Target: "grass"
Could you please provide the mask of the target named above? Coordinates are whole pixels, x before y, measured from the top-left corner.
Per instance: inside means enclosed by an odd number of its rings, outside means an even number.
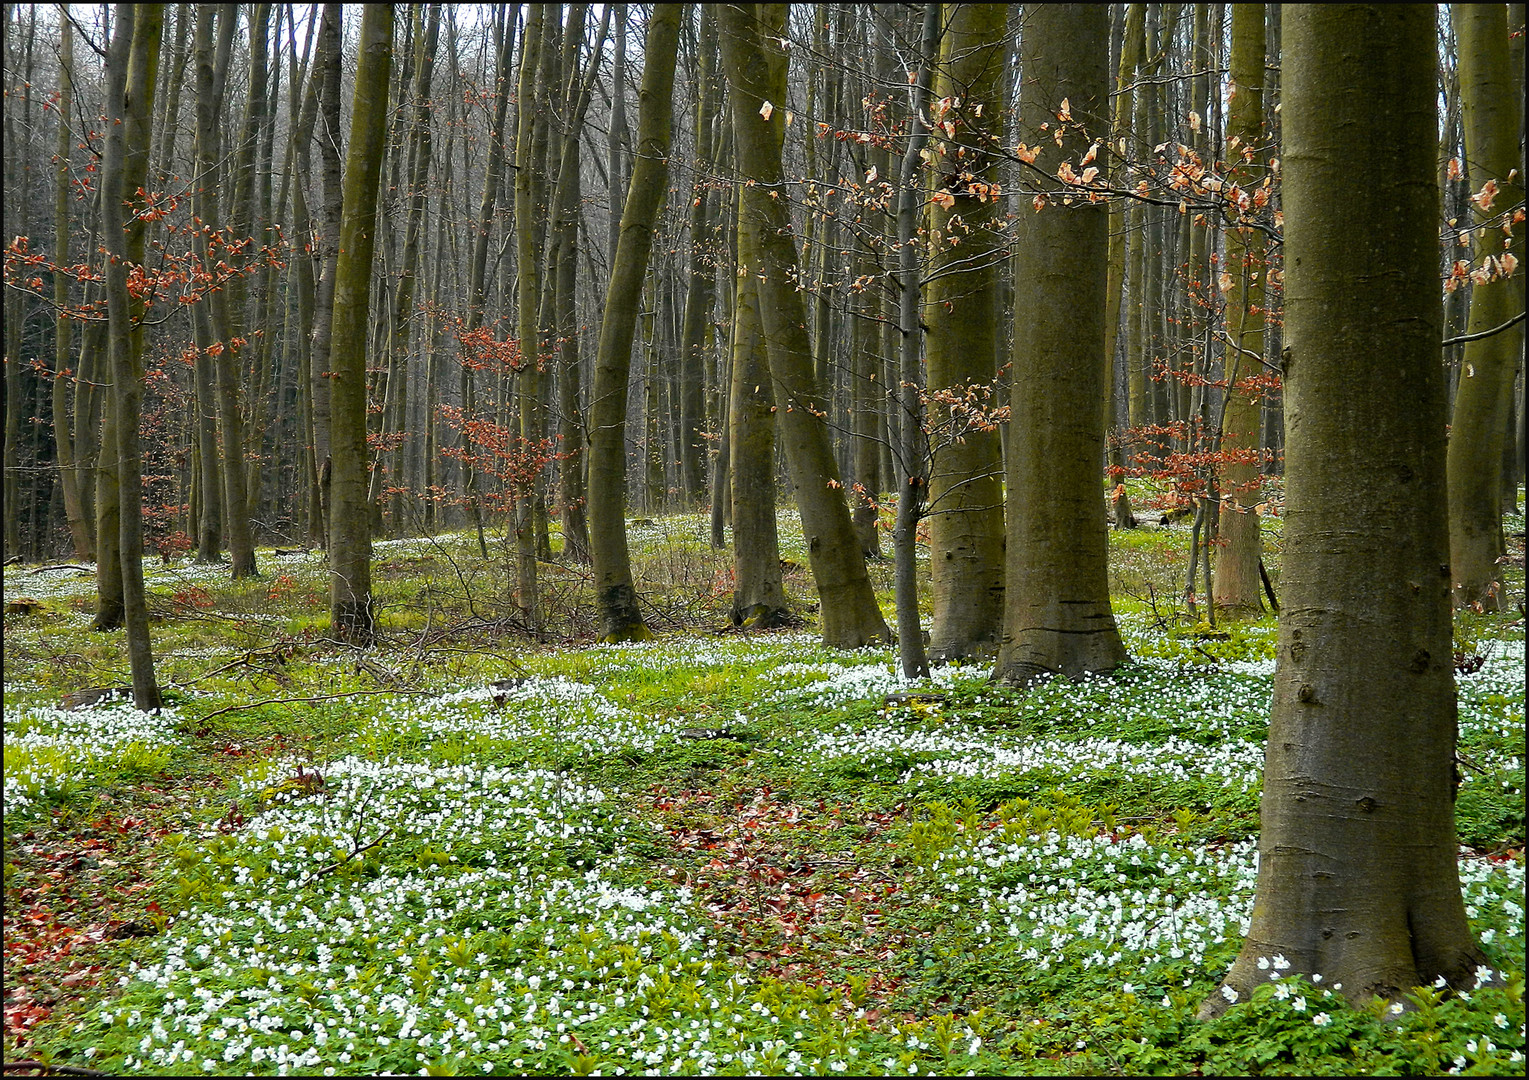
[[[1234,624],[1207,638],[1178,600],[1187,541],[1178,525],[1113,536],[1112,580],[1132,662],[1111,676],[1013,691],[990,686],[985,667],[942,667],[923,683],[902,679],[891,650],[825,651],[811,631],[725,634],[728,555],[707,549],[702,518],[667,517],[631,530],[655,642],[592,647],[585,574],[549,568],[546,641],[516,634],[507,553],[483,560],[471,535],[378,543],[374,578],[386,641],[360,652],[327,644],[323,559],[262,553],[263,579],[232,584],[222,568],[147,566],[160,675],[175,703],[153,718],[111,699],[75,712],[57,708],[61,693],[128,681],[120,635],[88,631],[92,582],[71,572],[6,573],[4,599],[34,598],[37,609],[5,620],[6,1056],[142,1073],[1022,1073],[1523,1074],[1524,1024],[1524,631],[1512,616],[1462,616],[1456,646],[1481,666],[1459,677],[1462,755],[1470,761],[1457,805],[1468,916],[1497,976],[1470,993],[1417,989],[1403,1013],[1347,1005],[1334,987],[1286,977],[1273,956],[1269,984],[1210,1024],[1192,1018],[1239,947],[1256,883],[1257,800],[1273,667],[1273,618]],[[795,514],[781,513],[783,559],[806,564]],[[787,568],[787,589],[801,612],[813,599],[805,570]],[[1278,586],[1278,521],[1265,521],[1271,575]],[[890,565],[872,566],[874,581],[890,607]]]

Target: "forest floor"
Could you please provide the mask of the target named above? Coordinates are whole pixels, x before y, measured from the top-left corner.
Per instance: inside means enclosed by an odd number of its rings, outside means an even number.
[[[262,578],[231,583],[225,567],[147,564],[158,672],[172,705],[150,717],[113,698],[66,710],[64,694],[128,683],[123,635],[91,633],[91,567],[7,568],[4,575],[4,1056],[109,1072],[260,1074],[714,1073],[1435,1074],[1524,1075],[1524,518],[1512,517],[1511,612],[1456,617],[1461,728],[1460,867],[1471,924],[1499,978],[1469,994],[1419,989],[1401,1014],[1346,1005],[1336,988],[1280,975],[1211,1024],[1193,1018],[1236,952],[1253,901],[1261,766],[1274,667],[1274,617],[1208,627],[1181,600],[1188,528],[1155,525],[1112,535],[1112,591],[1132,662],[1112,676],[1000,690],[981,665],[939,667],[928,681],[901,678],[891,649],[834,652],[818,645],[797,517],[780,513],[788,591],[807,617],[799,631],[724,633],[731,554],[709,550],[699,516],[660,517],[630,528],[652,643],[594,646],[587,571],[546,566],[550,640],[525,636],[507,599],[512,552],[467,533],[376,543],[373,575],[384,641],[363,651],[330,644],[323,553],[259,554]],[[1278,588],[1279,521],[1265,520],[1266,557]],[[872,567],[890,611],[890,563]]]

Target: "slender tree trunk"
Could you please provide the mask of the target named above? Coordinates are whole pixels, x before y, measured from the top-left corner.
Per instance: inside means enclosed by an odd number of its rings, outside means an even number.
[[[1450,516],[1450,554],[1456,603],[1496,610],[1506,602],[1497,560],[1503,553],[1501,463],[1503,442],[1511,421],[1513,384],[1525,337],[1522,323],[1505,331],[1466,344],[1450,430],[1447,473]],[[1469,179],[1472,191],[1480,192],[1491,179],[1501,188],[1494,202],[1484,210],[1474,201],[1469,213],[1476,222],[1488,221],[1525,199],[1523,177],[1517,152],[1524,103],[1514,91],[1510,70],[1506,7],[1498,4],[1450,6],[1460,52],[1460,78]],[[1467,333],[1480,333],[1498,327],[1524,312],[1525,273],[1521,268],[1511,276],[1473,285]],[[1492,227],[1476,229],[1475,261],[1479,265],[1502,254],[1502,230]],[[1513,226],[1513,254],[1523,263],[1523,226],[1521,222]]]
[[[1105,327],[1106,426],[1113,433],[1109,439],[1111,470],[1117,482],[1112,499],[1113,521],[1116,528],[1132,528],[1136,523],[1124,485],[1126,432],[1120,420],[1123,413],[1127,414],[1127,423],[1135,423],[1129,416],[1129,393],[1126,410],[1121,409],[1116,390],[1117,381],[1115,377],[1128,246],[1126,224],[1132,212],[1124,200],[1112,199],[1110,205],[1110,230]],[[1118,146],[1130,127],[1134,104],[1134,84],[1144,48],[1145,3],[1132,3],[1127,7],[1117,74],[1111,140]],[[1117,164],[1111,174],[1113,187],[1121,187],[1129,180],[1125,169]],[[1131,355],[1127,353],[1128,372],[1133,370]]]
[[[651,636],[638,610],[625,529],[626,464],[625,445],[626,406],[633,336],[657,218],[667,190],[673,90],[680,24],[689,5],[677,4],[657,6],[648,26],[634,163],[603,312],[590,405],[590,534],[597,602],[602,624],[602,641],[641,640]]]
[[[117,550],[121,568],[121,592],[135,707],[143,711],[159,710],[162,701],[155,676],[143,576],[143,471],[139,434],[144,374],[142,361],[145,301],[128,293],[129,267],[143,265],[146,242],[146,222],[136,214],[145,203],[141,194],[147,183],[153,102],[163,27],[163,5],[155,4],[117,5],[113,38],[109,55],[106,111],[109,121],[102,167],[102,230],[110,257],[106,267],[110,349],[114,387],[114,449],[117,462],[119,528]]]
[[[367,496],[366,385],[370,290],[379,182],[387,132],[389,76],[393,42],[393,18],[390,6],[370,4],[363,13],[346,169],[337,266],[329,366],[333,376],[331,503],[329,562],[331,589],[331,632],[336,638],[358,645],[369,645],[376,636],[370,585],[371,538]]]
[[[1107,205],[1053,198],[1040,212],[1022,215],[1016,243],[1015,343],[1007,482],[1009,504],[1025,510],[1007,515],[1007,564],[1004,632],[994,677],[1005,684],[1022,684],[1040,673],[1059,672],[1072,678],[1113,669],[1127,659],[1110,606],[1107,567],[1107,527],[1100,483],[1104,431],[1103,388],[1109,219]],[[1038,6],[1028,18],[1022,43],[1020,115],[1029,127],[1019,138],[1042,147],[1036,163],[1044,175],[1053,176],[1066,156],[1087,145],[1085,131],[1103,130],[1108,102],[1108,11],[1102,6]],[[1044,120],[1063,123],[1063,147],[1035,128]],[[1070,104],[1072,123],[1058,119],[1064,99]]]
[[[591,557],[586,511],[585,452],[587,437],[580,406],[580,332],[577,309],[577,263],[582,194],[580,175],[583,125],[600,67],[597,61],[610,27],[612,8],[605,6],[589,66],[566,122],[553,197],[553,260],[556,276],[555,319],[556,324],[559,422],[558,501],[564,539],[564,555],[576,562],[588,563]],[[576,60],[582,39],[585,14],[569,24],[576,27],[567,80],[571,92],[576,85]]]
[[[215,336],[222,346],[215,363],[219,422],[223,450],[224,526],[229,552],[232,577],[236,580],[257,574],[248,502],[245,454],[245,418],[240,397],[245,340],[248,255],[228,253],[227,258],[236,271],[221,291],[213,294],[212,315]],[[249,14],[250,71],[241,136],[232,153],[233,195],[228,215],[232,241],[241,243],[251,238],[256,142],[265,111],[266,49],[270,4],[253,4]],[[235,18],[234,11],[223,12],[228,27]]]
[[[310,351],[310,396],[317,481],[318,511],[313,523],[319,527],[310,537],[327,545],[331,530],[331,489],[332,475],[331,428],[333,371],[329,368],[332,346],[339,236],[343,207],[341,148],[341,72],[340,68],[341,4],[326,3],[322,10],[314,78],[318,81],[318,120],[316,125],[320,154],[320,212],[318,224],[318,247],[321,269],[316,288]]]
[[[1257,896],[1247,939],[1222,983],[1242,999],[1266,979],[1259,960],[1282,953],[1292,975],[1319,973],[1351,999],[1399,996],[1438,977],[1459,990],[1471,989],[1483,955],[1472,938],[1461,897],[1453,807],[1457,724],[1450,617],[1438,246],[1436,35],[1434,5],[1294,5],[1285,12],[1283,72],[1286,334],[1287,490],[1278,656],[1262,797]],[[1372,179],[1367,197],[1356,204],[1344,187],[1357,168]],[[1227,997],[1214,992],[1201,1007],[1202,1016],[1225,1011]]]
[[[710,176],[714,168],[713,121],[719,105],[717,74],[717,37],[715,15],[711,6],[702,6],[695,120],[695,174],[688,211],[690,243],[680,354],[681,362],[679,428],[680,489],[685,507],[692,508],[705,496],[705,447],[702,435],[705,424],[705,332],[715,300],[715,260],[712,249],[716,204],[715,189]]]
[[[520,436],[522,452],[534,456],[545,423],[541,406],[542,364],[537,304],[543,272],[544,200],[545,181],[537,149],[545,150],[545,117],[541,115],[551,65],[543,55],[546,48],[544,24],[557,20],[558,14],[548,15],[545,4],[531,4],[523,27],[517,103],[516,169],[514,175],[515,232],[517,243],[517,320],[520,345]],[[534,630],[540,630],[541,616],[537,599],[537,575],[534,509],[538,489],[533,476],[516,478],[515,516],[518,605]]]
[[[794,491],[820,601],[823,641],[832,647],[855,648],[891,637],[872,590],[830,443],[823,394],[815,376],[803,302],[795,284],[796,248],[783,189],[782,151],[788,58],[781,44],[787,5],[721,6],[718,14],[723,62],[731,91],[735,146],[741,175],[754,183],[744,186],[740,243],[744,263],[764,269],[758,285],[760,309],[781,425]]]
[[[65,514],[76,557],[83,562],[94,560],[94,542],[81,500],[68,397],[69,384],[80,372],[72,371],[73,319],[68,312],[70,276],[63,273],[54,273],[55,334],[55,358],[51,400],[57,460]],[[73,141],[71,130],[73,102],[73,29],[66,12],[61,11],[59,21],[60,43],[60,89],[56,114],[59,118],[55,154],[55,262],[69,266],[71,189],[69,167]]]
[[[1267,268],[1264,233],[1248,225],[1233,225],[1226,234],[1226,270],[1233,285],[1225,294],[1227,388],[1219,449],[1228,459],[1221,467],[1220,553],[1215,565],[1213,601],[1218,608],[1233,612],[1258,613],[1262,608],[1260,574],[1260,516],[1254,509],[1260,501],[1262,473],[1261,458],[1262,391],[1246,381],[1261,375],[1264,349],[1264,278]],[[1227,181],[1253,197],[1264,179],[1263,83],[1265,66],[1264,4],[1233,3],[1230,77],[1237,90],[1230,103],[1227,142],[1238,150],[1227,170]]]

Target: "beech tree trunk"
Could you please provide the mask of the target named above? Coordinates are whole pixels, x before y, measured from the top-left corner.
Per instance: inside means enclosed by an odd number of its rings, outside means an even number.
[[[642,640],[652,636],[638,609],[625,530],[626,476],[625,427],[633,339],[658,213],[666,194],[673,108],[672,102],[680,23],[689,5],[657,5],[648,26],[634,162],[624,206],[599,337],[589,413],[590,435],[589,525],[597,603],[605,642]]]
[[[740,174],[749,181],[741,192],[740,260],[762,270],[758,286],[762,326],[766,340],[781,430],[820,602],[823,641],[829,646],[852,649],[891,637],[872,590],[829,439],[824,394],[815,377],[802,295],[796,288],[797,253],[784,191],[781,149],[783,144],[788,56],[780,44],[787,12],[784,3],[720,6],[718,15],[723,63],[730,87],[736,156]],[[741,454],[734,451],[734,469]]]
[[[393,43],[392,9],[384,5],[367,5],[363,13],[346,169],[335,285],[329,369],[334,373],[332,397],[329,562],[331,591],[331,633],[340,640],[359,645],[370,644],[376,635],[370,586],[371,535],[367,485],[366,364],[369,339],[369,306],[378,191],[388,120],[388,85]]]
[[[1074,194],[1069,206],[1054,186],[1046,207],[1021,214],[1015,248],[1015,334],[1007,483],[1007,566],[1004,628],[994,679],[1021,685],[1037,675],[1059,671],[1071,678],[1111,670],[1127,659],[1110,604],[1107,569],[1107,529],[1102,488],[1105,325],[1109,207]],[[1055,176],[1062,161],[1086,150],[1094,132],[1108,130],[1108,9],[1099,5],[1039,6],[1029,13],[1022,42],[1020,114],[1026,127],[1018,138],[1041,147],[1036,164],[1044,176]],[[1061,148],[1038,124],[1064,124]],[[1072,122],[1060,119],[1063,99],[1069,103]]]
[[[1524,338],[1523,324],[1466,344],[1450,430],[1447,466],[1451,562],[1456,603],[1496,610],[1506,602],[1497,560],[1503,554],[1501,460],[1513,411],[1513,387]],[[1450,5],[1460,53],[1459,68],[1469,182],[1472,192],[1480,192],[1488,180],[1495,180],[1500,189],[1495,201],[1484,210],[1473,201],[1468,211],[1473,224],[1493,220],[1507,207],[1523,204],[1525,190],[1522,173],[1509,177],[1519,165],[1518,144],[1523,106],[1521,95],[1514,90],[1510,69],[1507,9],[1502,5]],[[1525,273],[1522,265],[1512,276],[1473,285],[1467,333],[1490,331],[1524,312]],[[1504,237],[1496,223],[1476,231],[1475,264],[1503,254]],[[1522,263],[1524,225],[1513,226],[1513,253]]]
[[[72,355],[74,318],[67,312],[70,300],[69,275],[57,272],[54,276],[55,330],[55,354],[51,404],[58,469],[66,518],[76,558],[82,561],[95,560],[91,523],[87,520],[81,497],[68,397],[69,385],[79,377]],[[73,99],[73,28],[66,11],[61,10],[59,20],[60,44],[60,90],[57,111],[59,118],[55,154],[55,262],[69,266],[71,186],[69,176],[69,164],[74,141],[71,135]]]
[[[1469,989],[1483,957],[1470,933],[1461,896],[1453,808],[1457,717],[1453,673],[1445,486],[1445,391],[1440,351],[1442,316],[1438,272],[1436,33],[1434,5],[1296,5],[1285,11],[1283,77],[1287,466],[1281,618],[1261,812],[1259,878],[1250,931],[1223,984],[1243,1000],[1266,977],[1257,960],[1283,953],[1291,974],[1320,975],[1350,998],[1397,997],[1440,976],[1457,989]],[[1344,188],[1357,169],[1370,179],[1369,195],[1356,203]],[[1218,991],[1201,1006],[1202,1017],[1224,1011],[1228,1000]]]
[[[990,148],[1002,145],[1001,75],[1005,66],[1007,4],[954,4],[945,6],[945,27],[935,99],[961,101],[942,118],[955,126],[955,135],[944,141],[929,239],[934,252],[926,290],[927,360],[932,461],[929,480],[932,622],[929,658],[940,661],[994,654],[1002,628],[1004,581],[1004,522],[1001,454],[996,425],[986,413],[997,403],[996,380],[1002,337],[1000,322],[1001,197],[991,193],[998,183],[998,157]]]
[[[115,438],[102,448],[117,461],[118,499],[117,557],[120,561],[121,594],[135,707],[143,711],[158,711],[162,703],[155,675],[143,575],[143,474],[139,432],[143,394],[144,299],[129,294],[129,268],[144,264],[146,223],[137,213],[146,204],[141,193],[147,184],[153,102],[163,27],[163,4],[121,4],[116,7],[114,32],[108,60],[107,135],[102,163],[102,231],[109,254],[106,269]]]
[[[788,603],[783,590],[776,519],[775,450],[776,407],[760,317],[757,273],[747,263],[739,265],[732,331],[732,378],[729,417],[734,549],[734,588],[731,619],[734,626],[762,629],[784,624],[789,618]]]
[[[1228,459],[1220,469],[1221,504],[1219,530],[1222,543],[1215,566],[1212,601],[1219,609],[1255,614],[1262,609],[1260,572],[1260,516],[1254,511],[1261,494],[1262,391],[1238,386],[1240,382],[1261,374],[1264,349],[1264,276],[1267,268],[1263,232],[1250,227],[1233,225],[1226,233],[1226,268],[1233,285],[1225,294],[1226,343],[1224,365],[1228,380],[1219,448]],[[1231,99],[1227,129],[1227,145],[1237,144],[1226,178],[1251,196],[1264,178],[1263,90],[1265,46],[1264,4],[1233,3],[1230,76],[1237,94]]]

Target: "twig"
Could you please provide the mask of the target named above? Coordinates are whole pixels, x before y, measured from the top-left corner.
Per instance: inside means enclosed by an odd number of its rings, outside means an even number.
[[[1471,769],[1479,774],[1485,775],[1487,770],[1466,756],[1457,749],[1455,752],[1455,759],[1460,763]]]
[[[88,571],[93,569],[87,566],[74,564],[57,564],[36,568],[26,572],[30,575],[35,575],[55,571],[65,570]]]
[[[355,848],[344,856],[312,873],[303,883],[304,885],[316,878],[322,876],[335,870],[356,856],[367,850],[379,846],[395,830],[390,826],[372,842]]]
[[[206,714],[199,719],[204,721],[223,714],[255,708],[268,704],[313,703],[356,696],[382,694],[429,694],[424,690],[389,689],[385,690],[358,690],[342,693],[309,697],[266,699],[241,705],[229,706]]]
[[[1521,311],[1502,324],[1480,332],[1466,334],[1444,339],[1441,344],[1445,347],[1483,339],[1505,331],[1525,319],[1526,315],[1525,311]]]
[[[8,1071],[31,1070],[40,1070],[42,1075],[52,1074],[78,1076],[108,1076],[112,1073],[75,1066],[52,1064],[34,1060],[0,1062],[0,1070]]]

